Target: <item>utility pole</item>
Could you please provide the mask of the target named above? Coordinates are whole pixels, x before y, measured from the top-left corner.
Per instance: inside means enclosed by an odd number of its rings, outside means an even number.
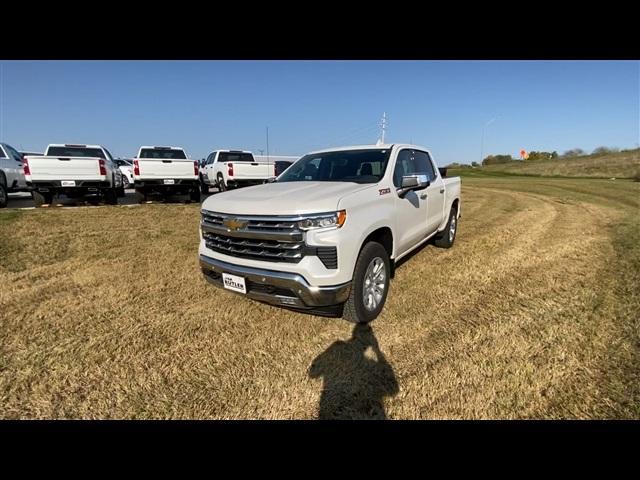
[[[269,150],[269,130],[267,125],[266,130],[266,138],[267,146],[266,144],[267,150],[267,161],[268,165],[270,165]]]
[[[386,112],[383,112],[383,115],[380,126],[381,126],[381,136],[377,143],[378,144],[384,144],[385,140],[386,126],[387,126],[386,121]]]

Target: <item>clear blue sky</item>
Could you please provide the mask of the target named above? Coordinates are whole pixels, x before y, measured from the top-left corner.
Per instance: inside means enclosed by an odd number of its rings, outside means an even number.
[[[152,61],[2,61],[0,76],[0,138],[18,149],[43,151],[48,143],[95,143],[105,145],[115,156],[132,157],[140,145],[182,145],[193,158],[201,158],[215,148],[266,149],[265,126],[269,126],[270,154],[298,154],[324,147],[375,142],[380,132],[377,126],[384,110],[388,118],[388,142],[411,142],[429,147],[442,165],[455,161],[466,163],[480,160],[483,125],[496,118],[486,129],[484,154],[510,154],[517,157],[520,149],[562,151],[577,147],[590,151],[601,145],[624,148],[636,147],[640,141],[640,62],[630,61]]]

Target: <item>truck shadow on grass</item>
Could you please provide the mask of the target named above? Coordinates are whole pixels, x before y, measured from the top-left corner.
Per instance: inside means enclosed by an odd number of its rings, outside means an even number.
[[[370,325],[355,325],[350,340],[344,341],[340,340],[335,342],[314,359],[309,369],[309,377],[314,378],[323,378],[323,388],[320,400],[318,419],[327,420],[352,419],[387,419],[383,401],[384,397],[396,395],[399,391],[398,383],[392,368],[381,351]]]

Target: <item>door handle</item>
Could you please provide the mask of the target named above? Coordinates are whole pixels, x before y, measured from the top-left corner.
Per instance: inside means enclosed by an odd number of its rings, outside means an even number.
[[[446,191],[445,190],[444,188],[441,188],[439,192],[442,194]]]
[[[420,195],[420,199],[427,199],[427,194],[425,193]]]

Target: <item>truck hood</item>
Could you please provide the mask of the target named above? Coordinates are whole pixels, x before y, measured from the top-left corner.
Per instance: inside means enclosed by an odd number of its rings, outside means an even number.
[[[289,215],[335,211],[341,198],[352,193],[375,186],[374,184],[361,184],[346,182],[320,182],[303,181],[293,182],[271,183],[242,188],[212,195],[203,202],[202,208],[209,211],[232,214],[257,215]]]

